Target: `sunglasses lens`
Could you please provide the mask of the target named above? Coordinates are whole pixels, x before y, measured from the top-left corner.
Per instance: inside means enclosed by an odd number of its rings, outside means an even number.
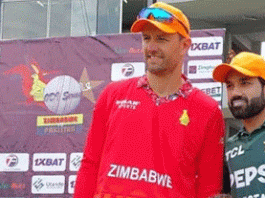
[[[145,9],[141,10],[138,16],[138,18],[140,18],[149,19],[153,17],[154,20],[160,21],[164,21],[167,20],[165,21],[171,20],[173,16],[169,13],[162,9],[156,8],[143,8]]]

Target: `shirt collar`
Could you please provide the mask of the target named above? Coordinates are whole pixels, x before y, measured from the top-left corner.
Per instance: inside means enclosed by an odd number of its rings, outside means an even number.
[[[241,128],[238,133],[239,134],[237,134],[239,138],[242,137],[250,136],[251,135],[259,132],[260,129],[265,127],[265,120],[262,125],[256,129],[251,133],[248,133],[243,125],[243,127],[241,127]]]
[[[191,93],[192,89],[193,88],[191,83],[188,79],[183,73],[181,76],[181,77],[184,81],[184,83],[177,92],[166,97],[167,98],[171,98],[171,96],[176,95],[186,98]],[[154,93],[152,89],[149,84],[149,82],[147,76],[148,75],[143,75],[145,76],[140,77],[138,81],[137,87],[142,88],[140,87],[150,90],[152,90],[153,94]]]

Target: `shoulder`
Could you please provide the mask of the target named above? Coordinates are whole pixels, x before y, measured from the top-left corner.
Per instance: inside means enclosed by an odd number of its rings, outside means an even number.
[[[226,139],[226,144],[230,144],[228,145],[232,144],[238,140],[238,133]]]
[[[193,88],[192,92],[191,93],[188,97],[187,99],[187,103],[186,103],[190,113],[197,122],[198,125],[198,123],[202,124],[206,124],[208,127],[212,127],[209,125],[213,125],[217,124],[220,125],[220,126],[224,124],[223,115],[223,114],[218,102],[197,88]]]
[[[128,79],[126,80],[122,80],[109,83],[107,87],[106,88],[106,89],[110,89],[115,90],[125,89],[131,86],[137,86],[137,83],[139,79],[139,77],[135,77],[135,78]]]
[[[136,88],[137,86],[137,85],[139,77],[135,77],[137,78],[133,78],[125,80],[111,82],[104,88],[99,97],[99,99],[102,98],[113,98],[118,95],[126,93],[129,90],[127,89]]]
[[[103,108],[111,107],[116,100],[126,94],[127,94],[129,89],[135,88],[137,87],[137,83],[139,78],[133,78],[131,79],[119,81],[115,81],[108,84],[101,92],[97,99],[96,106],[97,107],[105,107]]]
[[[225,138],[225,152],[226,152],[232,149],[237,145],[238,145],[238,141],[239,139],[238,134],[236,134],[228,138]]]

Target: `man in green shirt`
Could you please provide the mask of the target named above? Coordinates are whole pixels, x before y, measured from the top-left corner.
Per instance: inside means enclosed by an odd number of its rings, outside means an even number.
[[[230,64],[221,64],[216,67],[213,72],[213,78],[217,81],[225,83],[227,88],[228,105],[231,112],[236,119],[240,119],[242,122],[244,127],[236,134],[226,140],[225,157],[226,162],[228,165],[230,176],[231,194],[233,198],[265,198],[265,96],[265,61],[262,56],[248,52],[241,52],[233,58]]]

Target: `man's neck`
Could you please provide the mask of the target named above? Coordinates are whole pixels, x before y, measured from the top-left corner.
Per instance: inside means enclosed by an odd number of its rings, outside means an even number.
[[[253,131],[257,129],[264,123],[265,119],[265,108],[261,113],[254,117],[248,119],[242,120],[242,122],[245,128],[248,133],[252,133]]]
[[[182,73],[181,72],[177,72],[167,75],[160,76],[147,72],[147,76],[150,86],[157,95],[161,97],[167,96],[172,94],[176,93],[179,89],[184,83],[184,79],[181,77]]]

